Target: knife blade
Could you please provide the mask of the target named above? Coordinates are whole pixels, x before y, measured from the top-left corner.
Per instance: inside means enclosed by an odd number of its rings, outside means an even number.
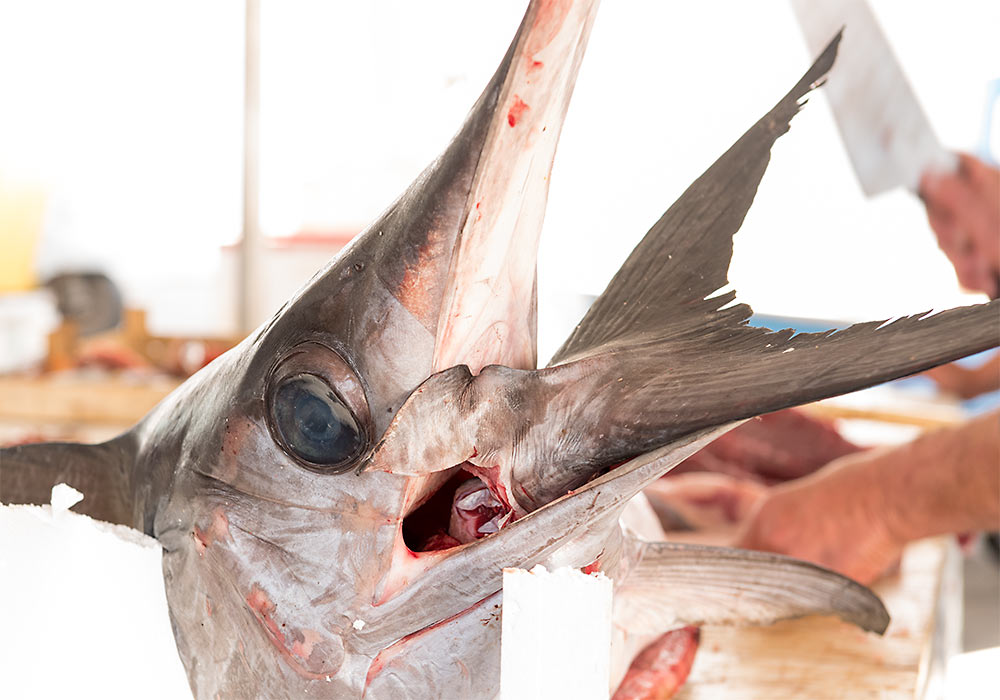
[[[866,0],[790,0],[810,53],[816,54],[837,31],[844,27],[844,33],[836,63],[830,73],[826,85],[826,94],[843,142],[862,190],[869,197],[902,186],[917,194],[921,174],[927,170],[952,171],[957,167],[956,157],[942,146]]]

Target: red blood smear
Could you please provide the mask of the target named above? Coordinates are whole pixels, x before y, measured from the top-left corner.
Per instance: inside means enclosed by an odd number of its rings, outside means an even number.
[[[304,667],[293,658],[293,651],[288,647],[285,636],[281,629],[286,625],[279,626],[274,616],[277,606],[269,597],[267,593],[257,584],[253,584],[250,592],[245,599],[254,616],[263,628],[268,639],[294,671],[302,677],[313,680],[321,680],[327,678],[328,672],[315,673]],[[242,654],[242,641],[240,649]]]
[[[442,545],[448,541],[441,538],[441,534],[453,540],[445,533],[450,519],[453,496],[458,486],[473,476],[465,470],[460,470],[426,502],[405,518],[403,524],[403,540],[408,549],[414,552],[431,551],[449,548]],[[453,546],[460,544],[455,540]]]
[[[264,628],[274,645],[283,650],[285,646],[283,635],[272,616],[276,608],[275,604],[271,601],[266,592],[255,583],[246,597],[247,604],[253,612],[258,621]]]
[[[548,46],[560,31],[572,6],[572,0],[546,0],[540,2],[524,49],[527,56],[532,56]]]
[[[591,574],[596,573],[601,571],[601,565],[599,560],[595,560],[595,561],[581,569],[582,573],[587,574]]]
[[[229,538],[229,525],[227,515],[218,507],[213,514],[211,523],[207,530],[202,530],[196,526],[193,528],[196,550],[201,557],[208,547],[218,540]]]
[[[689,626],[664,634],[641,651],[632,663],[622,682],[613,696],[611,700],[666,700],[674,696],[687,679],[691,669],[700,639],[700,632],[697,627]]]
[[[509,126],[514,127],[522,115],[529,107],[518,95],[514,95],[514,100],[512,105],[509,110],[507,119]]]
[[[462,545],[457,539],[442,531],[440,531],[430,536],[422,545],[421,551],[438,551],[448,549]]]
[[[544,66],[543,62],[536,60],[532,60],[529,65],[527,69],[529,73],[540,69]]]
[[[210,543],[209,539],[201,529],[195,526],[192,533],[195,541],[195,546],[199,556],[203,556]]]
[[[385,665],[386,661],[383,657],[384,650],[378,654],[371,664],[366,675],[365,688],[369,686],[376,675],[377,675],[381,672]]]

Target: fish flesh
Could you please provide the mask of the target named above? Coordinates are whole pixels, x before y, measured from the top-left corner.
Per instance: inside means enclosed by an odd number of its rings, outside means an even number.
[[[96,446],[52,442],[0,450],[0,498],[7,503],[45,503],[54,484],[65,481],[85,494],[81,512],[148,533],[163,546],[163,575],[177,648],[197,698],[492,698],[498,685],[502,568],[568,567],[602,571],[616,582],[614,624],[637,639],[654,640],[670,629],[702,624],[760,624],[813,613],[835,614],[864,629],[882,633],[889,621],[883,605],[869,590],[828,570],[777,555],[647,541],[621,523],[632,497],[701,447],[747,418],[926,369],[998,344],[996,302],[811,335],[751,328],[749,308],[724,291],[734,235],[749,208],[776,140],[834,62],[839,36],[777,104],[689,187],[650,230],[547,367],[536,367],[536,255],[552,159],[597,6],[596,0],[533,0],[501,64],[449,146],[381,216],[254,333],[182,384],[127,433]]]
[[[830,422],[797,409],[786,409],[749,420],[723,435],[678,465],[662,478],[642,491],[665,531],[711,530],[718,533],[735,530],[748,517],[768,486],[803,477],[837,459],[863,449],[841,436]]]
[[[839,434],[832,422],[797,409],[788,409],[758,417],[725,434],[670,472],[670,477],[686,472],[709,472],[722,473],[771,485],[806,476],[834,460],[863,449]]]

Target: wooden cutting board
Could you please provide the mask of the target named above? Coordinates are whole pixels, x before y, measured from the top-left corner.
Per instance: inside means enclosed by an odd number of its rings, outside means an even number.
[[[873,586],[890,611],[891,623],[884,637],[866,633],[833,617],[810,617],[757,628],[703,627],[702,640],[689,680],[677,696],[678,700],[827,699],[879,698],[884,699],[940,698],[944,681],[944,667],[947,656],[959,650],[961,626],[961,564],[954,538],[944,537],[915,542],[906,548],[899,573]]]

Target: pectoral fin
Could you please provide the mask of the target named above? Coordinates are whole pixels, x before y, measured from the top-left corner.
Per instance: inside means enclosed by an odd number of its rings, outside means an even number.
[[[811,615],[834,615],[865,630],[882,634],[888,626],[889,615],[879,598],[867,588],[841,575],[810,563],[780,555],[721,547],[658,542],[639,544],[639,559],[616,592],[614,618],[616,623],[632,631],[643,633],[658,633],[673,627],[689,624],[731,625],[736,624],[766,625],[780,620]]]

